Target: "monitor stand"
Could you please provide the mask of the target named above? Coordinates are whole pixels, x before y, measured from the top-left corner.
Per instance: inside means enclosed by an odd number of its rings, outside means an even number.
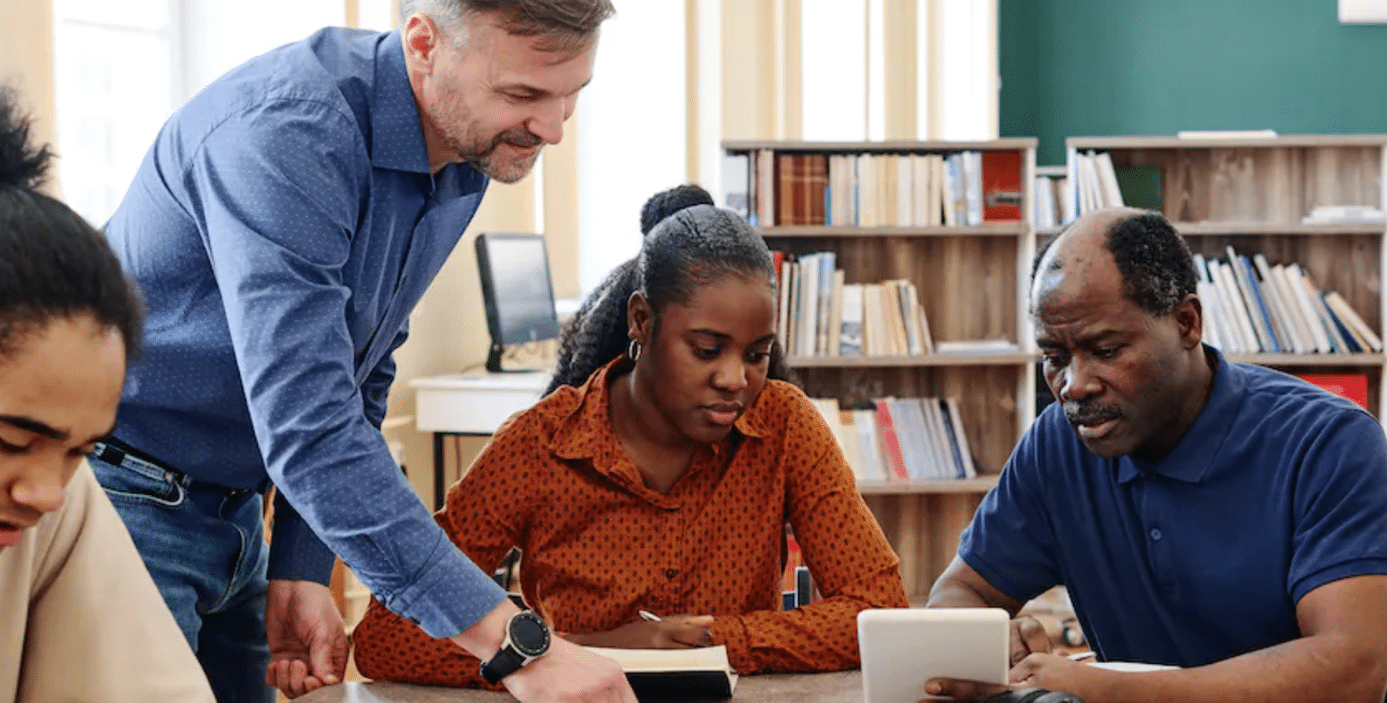
[[[501,363],[504,350],[504,346],[493,342],[489,348],[488,357],[485,366],[486,370],[491,373],[532,373],[535,369],[509,369],[503,368]]]

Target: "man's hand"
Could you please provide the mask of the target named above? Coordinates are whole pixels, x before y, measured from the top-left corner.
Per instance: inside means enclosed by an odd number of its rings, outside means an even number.
[[[266,681],[292,699],[327,685],[339,684],[345,673],[349,648],[342,619],[327,587],[311,581],[271,580],[268,589],[266,615],[266,631],[272,659],[266,670]]]
[[[565,634],[566,639],[580,645],[589,646],[632,649],[647,648],[655,649],[704,647],[712,645],[712,635],[708,627],[713,621],[713,616],[671,615],[658,622],[639,620],[608,631],[583,634]]]
[[[631,689],[620,666],[610,659],[598,655],[562,638],[554,637],[547,653],[503,679],[503,684],[521,703],[638,703]]]
[[[1111,681],[1113,677],[1121,674],[1074,661],[1066,656],[1044,653],[1039,653],[1027,657],[1011,669],[1010,678],[1013,687],[1037,687],[1055,691],[1062,691],[1073,694],[1084,700],[1100,701],[1106,698],[1102,693],[1102,683],[1105,678]]]
[[[1086,701],[1103,701],[1103,678],[1114,673],[1073,661],[1067,657],[1048,653],[1036,653],[1028,656],[1010,670],[1008,686],[942,678],[928,680],[925,687],[925,693],[961,701],[982,701],[1009,689],[1036,688],[1070,693]]]
[[[1010,666],[1015,667],[1031,653],[1049,653],[1053,647],[1042,624],[1032,617],[1028,616],[1015,617],[1011,622],[1010,635]]]

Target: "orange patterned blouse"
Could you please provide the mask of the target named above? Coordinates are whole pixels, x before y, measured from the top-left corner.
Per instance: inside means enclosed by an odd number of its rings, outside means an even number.
[[[838,670],[859,665],[855,615],[868,607],[907,607],[896,556],[856,490],[854,479],[830,430],[806,395],[790,384],[770,380],[724,440],[697,452],[689,469],[665,495],[646,487],[635,464],[620,446],[609,419],[607,375],[625,356],[594,373],[582,388],[563,387],[507,421],[481,453],[466,476],[449,490],[445,507],[435,517],[455,542],[482,570],[494,570],[512,545],[523,550],[520,579],[525,600],[560,632],[585,633],[609,630],[638,619],[639,609],[661,614],[712,614],[713,642],[727,646],[731,663],[739,673]],[[455,686],[482,686],[478,660],[447,639],[435,639],[374,600],[353,635],[357,668],[369,678]],[[796,610],[780,611],[784,523],[790,523],[823,600]]]

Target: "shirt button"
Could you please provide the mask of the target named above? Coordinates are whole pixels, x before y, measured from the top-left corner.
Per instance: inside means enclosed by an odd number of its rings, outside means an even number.
[[[666,577],[670,579],[674,579],[678,574],[678,570],[672,568],[666,570],[665,573]]]
[[[1162,538],[1162,532],[1157,528],[1153,528],[1149,533],[1152,539],[1159,542]]]

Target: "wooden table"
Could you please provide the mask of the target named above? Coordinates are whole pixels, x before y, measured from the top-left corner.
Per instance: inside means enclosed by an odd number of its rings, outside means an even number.
[[[732,701],[748,703],[791,701],[798,703],[862,703],[861,673],[855,670],[820,674],[781,674],[746,676],[739,679]],[[478,690],[420,686],[384,682],[362,683],[350,682],[345,684],[324,688],[297,699],[299,703],[501,703],[515,700],[508,695]]]

